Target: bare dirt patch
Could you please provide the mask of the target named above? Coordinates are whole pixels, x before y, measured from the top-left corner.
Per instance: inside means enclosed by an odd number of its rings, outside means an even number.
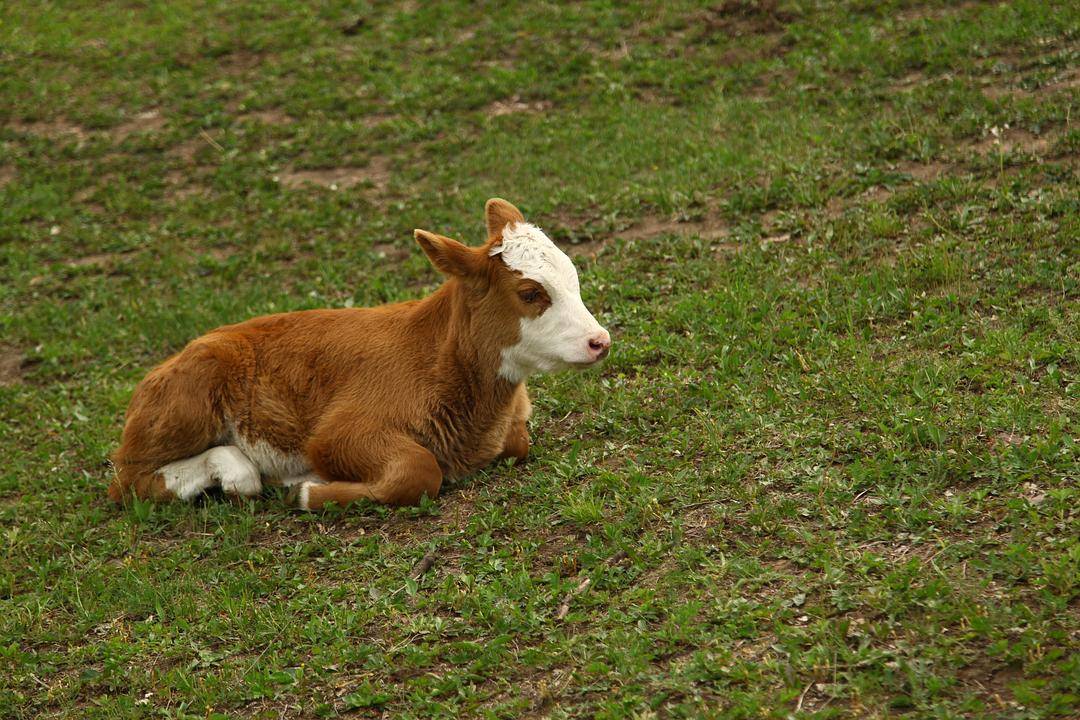
[[[291,124],[296,121],[292,116],[279,109],[269,109],[267,110],[262,110],[246,112],[236,117],[237,121],[247,123],[255,123],[272,126],[282,126]]]
[[[200,129],[194,136],[170,148],[166,154],[171,157],[179,159],[188,164],[194,164],[198,154],[208,148],[220,153],[223,149],[212,134],[204,130]]]
[[[193,176],[191,172],[178,170],[171,170],[165,176],[166,188],[165,197],[172,200],[181,200],[199,194],[203,189],[201,185],[191,182]]]
[[[1072,90],[1080,88],[1080,69],[1073,68],[1067,72],[1064,76],[1042,86],[1038,89],[1037,93],[1052,93],[1065,90]]]
[[[985,97],[992,100],[996,100],[1017,95],[1027,94],[1023,90],[1010,86],[994,82],[990,82],[981,86],[980,90]]]
[[[934,180],[947,173],[950,167],[947,163],[933,161],[926,163],[906,161],[898,164],[897,169],[901,172],[911,176],[915,180],[922,182],[926,182]]]
[[[907,92],[911,91],[927,82],[926,76],[921,72],[912,72],[890,84],[889,89],[895,92]]]
[[[24,359],[22,353],[18,350],[14,348],[4,346],[0,346],[0,386],[8,386],[21,383],[24,365]]]
[[[396,119],[397,115],[390,113],[375,112],[364,115],[357,120],[367,128],[373,128]]]
[[[748,47],[743,43],[737,42],[730,45],[719,58],[720,65],[731,66],[762,58],[781,57],[792,47],[791,39],[786,34],[786,26],[796,18],[794,14],[780,8],[778,0],[727,0],[696,13],[686,30],[674,33],[665,44],[670,54],[697,46],[729,44],[732,39],[754,37],[760,39],[760,47]]]
[[[1009,431],[1004,431],[995,434],[988,439],[988,444],[992,446],[1001,447],[1013,447],[1023,445],[1026,439],[1023,435]]]
[[[619,233],[619,237],[628,240],[636,240],[652,238],[661,235],[670,234],[682,236],[697,236],[707,240],[717,240],[727,237],[730,232],[729,227],[721,220],[715,218],[702,220],[681,222],[673,219],[651,216],[645,218],[635,225]]]
[[[882,204],[888,201],[894,192],[885,186],[876,185],[864,191],[859,197],[860,200],[870,203]]]
[[[86,138],[88,131],[80,125],[67,121],[61,118],[49,121],[35,121],[31,122],[15,121],[9,121],[8,126],[18,132],[51,139],[58,139],[71,138],[81,141]]]
[[[910,23],[923,20],[931,20],[938,19],[962,12],[980,6],[989,6],[994,3],[983,0],[965,0],[962,2],[947,4],[943,6],[934,3],[915,6],[895,14],[895,19],[901,23]]]
[[[103,214],[106,210],[105,206],[100,203],[93,200],[98,190],[97,186],[92,185],[85,186],[75,192],[72,197],[73,202],[79,205],[85,209],[98,214]],[[98,178],[98,181],[104,185],[110,178],[112,174],[106,174]]]
[[[162,129],[166,123],[165,117],[156,108],[136,114],[131,120],[117,126],[111,130],[110,135],[114,142],[120,142],[133,135],[156,132]]]
[[[1023,672],[1020,667],[1013,665],[1001,665],[985,658],[979,658],[959,670],[957,677],[963,684],[979,688],[985,696],[995,698],[995,704],[1006,705],[1012,697],[1012,685],[1023,679]]]
[[[373,157],[365,167],[344,167],[308,170],[291,170],[280,173],[278,179],[283,186],[292,189],[302,188],[306,185],[315,185],[334,190],[339,190],[362,184],[369,184],[379,191],[385,190],[391,178],[390,161],[383,157]]]
[[[234,76],[243,76],[261,67],[267,60],[267,56],[262,54],[245,50],[238,50],[212,59],[216,70],[220,74]]]
[[[764,34],[781,30],[788,23],[795,19],[793,13],[780,9],[778,0],[725,0],[706,11],[704,17],[704,32],[709,33],[723,31],[727,34],[741,35],[746,34]]]
[[[995,128],[981,139],[973,143],[968,147],[981,154],[991,154],[1020,152],[1035,155],[1045,155],[1051,146],[1053,141],[1052,137],[1046,134],[1036,135],[1025,130],[1006,128],[1002,130]]]
[[[894,190],[880,185],[876,185],[867,189],[855,197],[832,196],[828,200],[824,209],[825,216],[831,220],[839,219],[849,208],[859,205],[874,204],[884,204],[893,196]]]
[[[124,252],[112,253],[107,252],[103,253],[96,253],[65,261],[66,266],[72,268],[98,268],[103,269],[110,268],[118,261],[131,254],[130,252]]]
[[[558,242],[559,247],[570,257],[583,257],[594,258],[602,253],[607,243],[606,239],[594,239],[576,243],[564,242]]]
[[[1080,86],[1080,70],[1070,69],[1050,81],[1039,85],[1034,89],[1028,89],[1018,85],[1023,81],[1023,76],[1017,75],[1008,80],[1004,78],[995,78],[982,81],[980,89],[985,97],[995,100],[1008,97],[1023,98],[1040,97],[1075,90]],[[1030,65],[1030,60],[1026,60],[1024,65]]]
[[[378,257],[393,261],[400,261],[404,260],[410,256],[410,251],[393,243],[376,243],[372,246],[372,250]]]
[[[552,236],[558,246],[571,257],[585,257],[594,258],[601,254],[611,240],[617,238],[633,241],[646,240],[665,235],[674,235],[682,237],[699,237],[704,240],[716,242],[728,236],[730,229],[722,219],[711,215],[703,219],[681,221],[673,218],[649,215],[620,230],[605,228],[591,232],[587,228],[597,218],[562,212],[560,219],[561,228],[552,227]],[[731,249],[735,247],[721,244],[720,249]],[[579,233],[573,229],[585,226],[585,230]]]
[[[496,101],[488,105],[485,112],[490,117],[496,117],[514,114],[525,113],[537,113],[550,109],[553,104],[549,101],[545,100],[537,101],[522,101],[520,97],[516,95],[508,99]]]
[[[0,166],[0,188],[4,187],[14,180],[16,174],[14,168],[7,166]]]

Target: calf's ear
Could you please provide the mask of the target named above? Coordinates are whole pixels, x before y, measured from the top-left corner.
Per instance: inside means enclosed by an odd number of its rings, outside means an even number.
[[[488,232],[489,242],[501,239],[503,230],[508,224],[524,222],[524,215],[513,205],[502,198],[490,198],[485,205],[485,219]]]
[[[486,259],[483,254],[453,239],[423,230],[417,228],[414,232],[414,237],[434,266],[446,275],[467,279],[479,276],[482,272]]]

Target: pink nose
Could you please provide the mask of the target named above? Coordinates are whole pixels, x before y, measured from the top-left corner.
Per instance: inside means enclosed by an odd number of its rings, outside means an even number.
[[[595,362],[607,356],[611,346],[611,340],[607,331],[602,331],[595,335],[588,340],[588,347],[590,352],[593,356]]]

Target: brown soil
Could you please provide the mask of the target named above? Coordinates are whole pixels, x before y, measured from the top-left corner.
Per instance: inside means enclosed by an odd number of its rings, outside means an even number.
[[[1001,665],[985,657],[981,657],[958,672],[958,679],[966,685],[979,687],[987,696],[995,698],[1000,705],[1005,705],[1012,696],[1011,685],[1023,679],[1023,671],[1018,667],[1010,665]]]
[[[561,242],[557,243],[562,250],[570,257],[583,257],[594,258],[602,253],[607,243],[606,239],[596,239],[578,243],[569,243]]]
[[[949,170],[950,166],[946,163],[933,161],[928,163],[922,163],[906,161],[898,164],[897,169],[902,172],[909,175],[914,179],[920,182],[925,182],[933,180],[945,174]]]
[[[114,142],[120,142],[132,135],[159,131],[165,126],[166,120],[158,110],[149,110],[137,114],[134,118],[112,129],[110,135]]]
[[[192,137],[172,147],[167,153],[170,157],[178,158],[186,163],[193,164],[198,153],[204,148],[210,148],[216,152],[220,152],[220,146],[217,142],[212,133],[205,131],[197,131]]]
[[[372,247],[372,251],[378,256],[393,261],[400,261],[404,260],[410,256],[410,251],[393,243],[375,243]]]
[[[270,109],[243,113],[236,118],[241,122],[254,122],[266,125],[277,126],[287,125],[294,122],[294,118],[286,113],[278,109]]]
[[[781,29],[795,18],[793,14],[779,8],[779,0],[725,0],[719,4],[707,10],[703,18],[704,31],[708,33],[722,31],[726,34],[742,35],[749,34],[767,34]]]
[[[1045,155],[1054,140],[1048,134],[1036,135],[1021,129],[1005,129],[997,136],[989,134],[969,146],[981,154],[990,154],[1020,152],[1036,155]]]
[[[63,119],[48,121],[36,121],[32,122],[12,121],[7,125],[16,131],[53,139],[71,137],[80,141],[84,139],[88,133],[82,126],[69,122]]]
[[[165,198],[173,200],[181,200],[199,194],[203,188],[199,185],[192,182],[193,175],[190,171],[172,170],[165,175],[166,187]]]
[[[348,188],[363,183],[369,183],[379,190],[384,190],[391,179],[390,161],[382,157],[373,157],[366,167],[343,167],[309,170],[291,170],[280,173],[279,180],[284,187],[295,189],[308,185],[315,185],[335,190]]]
[[[948,4],[944,6],[933,4],[914,6],[895,15],[896,20],[902,24],[929,19],[936,19],[959,13],[978,6],[987,6],[991,4],[985,0],[966,0],[962,2]]]
[[[22,381],[24,362],[22,354],[19,350],[10,347],[0,346],[0,386],[8,386],[17,384]]]
[[[393,120],[397,118],[397,116],[390,113],[370,113],[359,118],[359,120],[365,127],[372,128]]]
[[[243,76],[265,64],[268,57],[262,54],[243,50],[239,50],[221,56],[212,60],[219,74],[234,76]]]
[[[665,234],[671,234],[683,236],[698,236],[706,240],[717,240],[727,237],[729,233],[729,227],[720,219],[710,219],[686,222],[679,222],[675,220],[651,216],[643,219],[637,224],[618,234],[622,238],[628,240],[645,239]]]
[[[1068,90],[1080,88],[1080,70],[1074,68],[1067,72],[1065,76],[1040,87],[1037,93],[1052,93],[1064,90]]]
[[[910,91],[924,83],[928,80],[922,72],[911,72],[890,85],[890,90],[898,92]]]

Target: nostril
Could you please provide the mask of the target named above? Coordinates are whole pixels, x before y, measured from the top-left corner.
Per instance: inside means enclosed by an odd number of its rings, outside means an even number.
[[[609,336],[607,334],[595,336],[589,339],[588,344],[590,351],[595,354],[600,358],[604,357],[608,353],[611,343]]]

